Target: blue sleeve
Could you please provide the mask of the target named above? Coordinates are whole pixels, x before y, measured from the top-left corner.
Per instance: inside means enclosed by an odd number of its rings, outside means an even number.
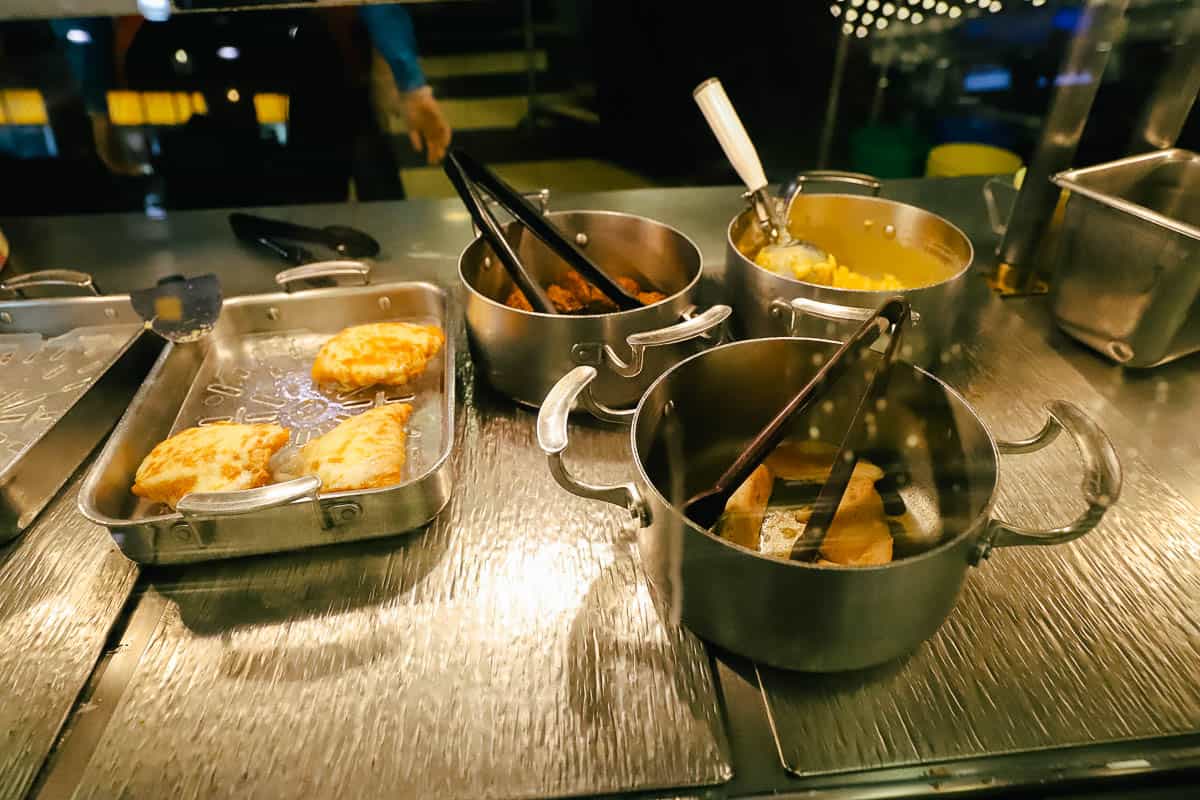
[[[400,4],[372,4],[361,6],[359,10],[374,45],[390,67],[398,87],[401,91],[409,91],[425,86],[426,79],[419,65],[415,33],[409,12]]]

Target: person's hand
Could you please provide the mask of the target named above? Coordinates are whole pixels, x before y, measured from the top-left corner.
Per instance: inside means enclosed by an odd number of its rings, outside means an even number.
[[[404,114],[411,144],[417,152],[425,151],[429,165],[442,161],[451,140],[452,132],[430,87],[424,86],[415,90],[405,93],[403,102]]]

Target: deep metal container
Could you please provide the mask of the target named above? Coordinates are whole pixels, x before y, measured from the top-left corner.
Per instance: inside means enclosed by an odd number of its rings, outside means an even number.
[[[96,461],[80,489],[79,506],[85,517],[108,527],[125,556],[141,563],[181,563],[291,550],[400,533],[430,522],[448,502],[452,486],[450,455],[454,438],[454,332],[443,291],[428,283],[397,283],[238,297],[226,301],[214,332],[199,342],[167,345]],[[370,490],[321,493],[319,477],[307,476],[250,490],[184,496],[176,511],[135,497],[130,491],[138,466],[155,445],[184,428],[224,421],[273,422],[291,430],[293,447],[333,428],[341,418],[379,404],[404,401],[412,404],[405,480],[397,485]],[[401,388],[371,387],[345,393],[311,384],[311,360],[330,335],[347,326],[386,320],[439,324],[446,332],[445,346],[419,379]]]
[[[146,332],[127,295],[100,296],[88,275],[62,269],[22,275],[0,284],[0,291],[23,296],[26,290],[70,286],[94,296],[0,300],[0,544],[16,537],[30,524],[118,420],[163,346],[161,340]]]
[[[1153,367],[1200,350],[1200,155],[1179,148],[1143,154],[1092,167],[1064,172],[1054,176],[1054,182],[1071,193],[1066,208],[1053,291],[1053,313],[1062,330],[1117,362],[1132,367]]]
[[[630,310],[588,315],[552,315],[510,308],[503,303],[514,284],[481,236],[464,249],[459,261],[459,275],[466,292],[466,323],[477,364],[492,386],[521,403],[536,408],[556,381],[572,368],[581,364],[597,366],[598,378],[582,399],[595,416],[613,421],[632,418],[633,404],[662,371],[712,340],[708,334],[721,326],[731,313],[728,306],[716,305],[701,311],[694,305],[702,270],[701,252],[687,236],[667,225],[632,214],[586,210],[548,213],[554,224],[588,253],[590,258],[614,276],[630,276],[668,296],[652,305]],[[569,267],[515,220],[503,228],[527,271],[544,286],[554,283]]]
[[[681,362],[656,381],[639,403],[631,429],[635,479],[625,484],[598,486],[577,482],[562,462],[568,443],[568,409],[596,374],[590,367],[573,370],[551,391],[538,416],[538,437],[554,478],[571,493],[625,507],[640,527],[638,542],[643,564],[660,595],[698,635],[731,651],[779,668],[821,672],[857,669],[887,661],[908,652],[934,633],[952,610],[967,572],[997,546],[1065,543],[1090,531],[1120,494],[1121,466],[1109,439],[1079,408],[1060,400],[1048,404],[1045,427],[1025,441],[996,442],[968,404],[948,386],[921,369],[898,361],[889,375],[886,411],[878,414],[874,448],[910,472],[899,491],[909,509],[935,537],[887,565],[872,567],[823,566],[762,556],[694,525],[677,510],[685,498],[711,485],[737,452],[815,373],[814,354],[828,359],[838,344],[814,339],[780,338],[743,341],[718,347]],[[1000,454],[1033,452],[1049,444],[1064,429],[1074,438],[1083,462],[1085,511],[1073,522],[1052,530],[1024,529],[993,516]],[[840,380],[835,400],[820,419],[832,431],[843,431],[859,397]]]
[[[840,262],[857,269],[869,265],[915,286],[902,291],[869,291],[837,288],[805,282],[758,267],[745,253],[755,251],[763,242],[761,229],[752,208],[734,217],[727,230],[726,282],[738,332],[748,338],[783,336],[828,336],[840,333],[835,323],[841,320],[858,322],[869,317],[888,297],[902,293],[915,311],[914,325],[906,336],[904,358],[926,365],[950,339],[966,277],[973,259],[973,247],[964,233],[945,219],[917,207],[882,198],[857,195],[796,192],[789,201],[788,222],[793,233],[820,246]],[[928,259],[943,265],[944,280],[922,286],[914,270]],[[863,185],[864,177],[851,174],[844,180]],[[820,181],[839,180],[839,174],[821,174]],[[877,191],[879,183],[866,184]]]

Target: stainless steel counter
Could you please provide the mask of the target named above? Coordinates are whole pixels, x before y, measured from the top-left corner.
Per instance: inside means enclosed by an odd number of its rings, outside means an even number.
[[[55,785],[79,787],[79,796],[208,795],[403,795],[431,785],[453,794],[523,795],[657,788],[685,773],[701,784],[724,781],[724,738],[692,639],[658,626],[615,516],[557,490],[531,449],[532,416],[495,397],[463,370],[462,432],[475,446],[459,454],[459,489],[452,506],[427,534],[372,545],[148,575],[129,626],[147,631],[146,648],[127,684],[116,687],[111,722],[82,748],[86,757]],[[976,789],[1073,777],[1125,776],[1200,763],[1200,691],[1196,684],[1200,554],[1190,533],[1200,528],[1200,446],[1189,431],[1200,360],[1188,359],[1145,376],[1124,373],[1049,329],[1041,299],[997,301],[977,279],[962,313],[973,323],[938,371],[967,394],[999,436],[1019,436],[1037,428],[1041,400],[1062,396],[1085,407],[1108,430],[1126,462],[1127,488],[1122,504],[1089,539],[1065,547],[1000,553],[976,571],[944,630],[911,657],[867,676],[805,680],[765,672],[720,653],[716,660],[735,775],[717,794],[744,795],[826,788],[840,797]],[[218,271],[228,293],[270,291],[278,263],[234,243],[223,212],[187,212],[159,221],[133,216],[0,221],[22,269],[68,267],[90,271],[108,292],[136,288],[172,272]],[[350,224],[368,230],[384,244],[374,280],[424,279],[455,289],[455,264],[471,228],[457,201],[262,210],[309,224]],[[735,190],[719,188],[634,191],[551,200],[554,207],[601,207],[642,213],[673,224],[695,240],[705,255],[708,293],[719,291],[726,222],[741,206]],[[1078,479],[1071,448],[1061,443],[1043,456],[1005,460],[1000,510],[1015,519],[1042,524],[1065,516]],[[931,208],[963,226],[986,264],[993,245],[977,180],[893,182],[884,194]],[[624,475],[625,437],[594,427],[582,438],[584,470],[599,480]]]
[[[137,578],[137,567],[122,556],[105,529],[82,518],[75,508],[80,475],[75,477],[23,537],[0,549],[0,798],[22,798],[28,792],[93,668]]]

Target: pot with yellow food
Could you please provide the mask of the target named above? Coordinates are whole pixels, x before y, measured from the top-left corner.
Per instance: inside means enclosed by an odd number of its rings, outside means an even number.
[[[662,606],[705,640],[774,667],[817,672],[852,670],[882,663],[913,650],[936,632],[955,604],[966,575],[995,547],[1065,543],[1092,530],[1119,495],[1122,469],[1112,445],[1095,423],[1069,402],[1050,402],[1044,427],[1025,441],[997,442],[963,397],[927,372],[904,362],[893,363],[882,404],[866,419],[868,447],[860,453],[847,490],[813,562],[790,559],[792,547],[831,468],[866,379],[851,369],[822,402],[798,418],[782,443],[729,499],[724,517],[710,530],[698,527],[680,512],[687,498],[710,486],[762,427],[816,373],[815,354],[827,360],[838,347],[835,341],[787,337],[740,341],[707,350],[672,367],[651,385],[637,406],[631,429],[631,481],[600,486],[575,479],[565,464],[569,409],[597,374],[593,367],[578,367],[562,378],[543,402],[536,425],[554,479],[572,494],[625,508],[637,528],[640,560]],[[1049,531],[1012,525],[992,514],[1002,454],[1034,453],[1064,431],[1071,435],[1082,457],[1085,512],[1073,521]]]
[[[746,337],[839,335],[839,323],[855,324],[868,317],[887,297],[902,293],[914,309],[914,324],[907,335],[903,356],[914,363],[929,364],[952,334],[958,302],[973,256],[972,244],[961,230],[941,217],[914,206],[872,196],[796,192],[788,201],[788,224],[792,235],[814,242],[829,255],[823,262],[806,256],[808,251],[765,247],[769,239],[752,208],[732,219],[727,232],[726,281],[738,331]],[[822,172],[819,180],[868,185],[877,192],[880,184],[865,175]]]

